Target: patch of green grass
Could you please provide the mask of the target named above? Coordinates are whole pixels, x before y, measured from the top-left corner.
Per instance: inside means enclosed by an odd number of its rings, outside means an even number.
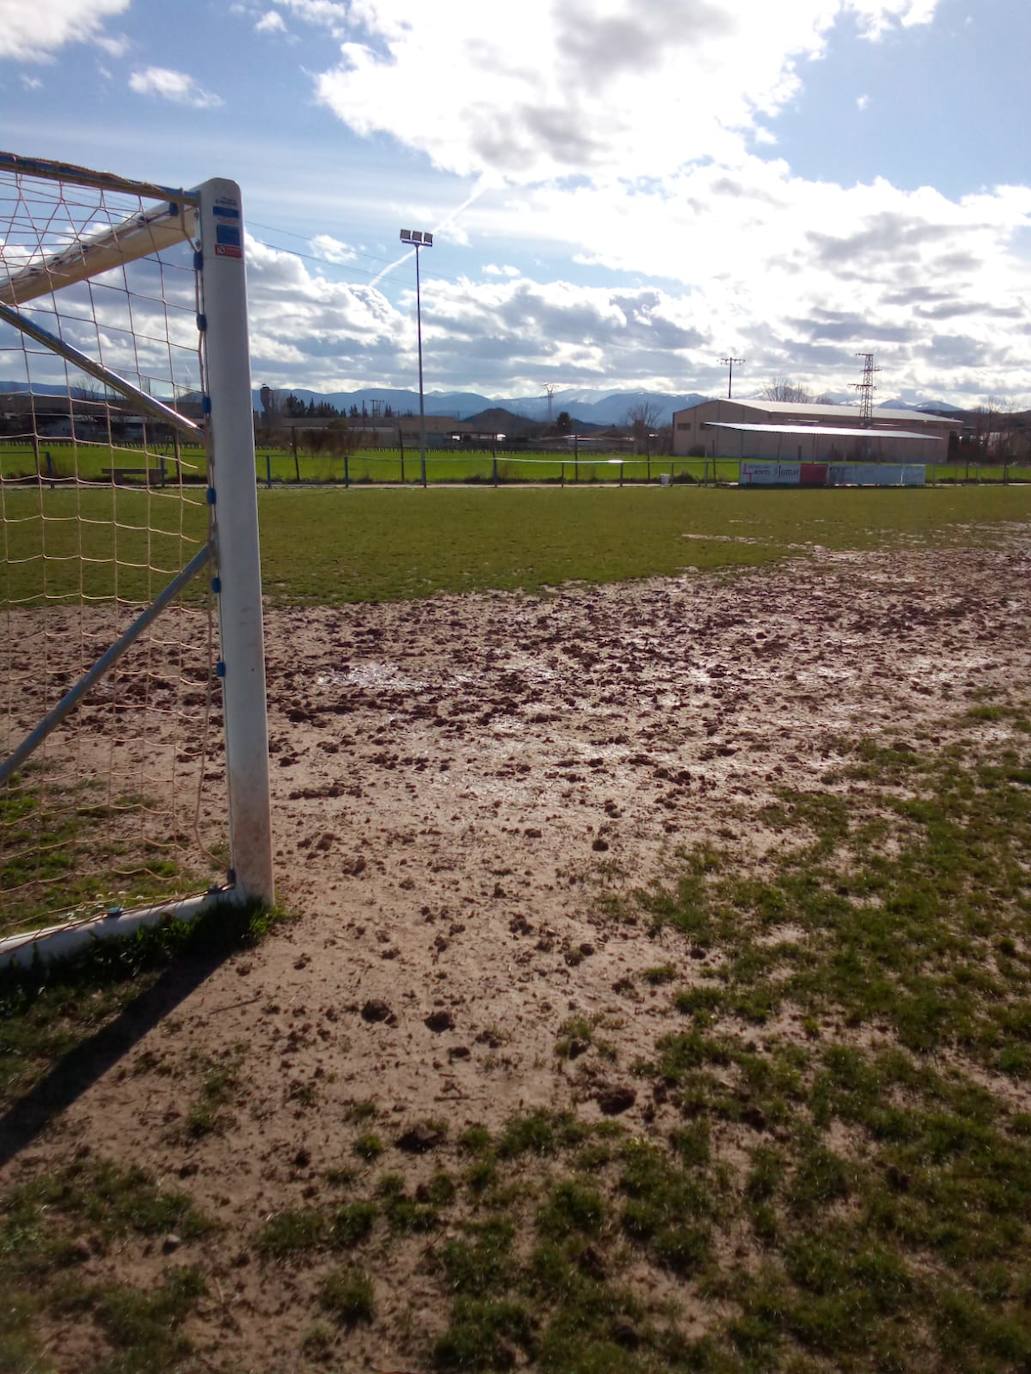
[[[357,1137],[352,1146],[354,1153],[367,1162],[372,1162],[382,1154],[386,1148],[381,1138],[375,1132],[364,1132]]]
[[[139,835],[129,817],[152,809],[144,796],[126,793],[109,799],[100,785],[87,780],[75,785],[60,784],[39,762],[31,764],[0,793],[0,834],[4,835],[0,858],[0,893],[4,894],[0,936],[40,927],[72,911],[77,917],[102,916],[110,904],[112,873],[117,873],[118,903],[127,907],[165,898],[181,891],[202,890],[219,876],[214,867],[188,872],[169,859],[161,845]]]
[[[344,1120],[357,1125],[363,1125],[375,1120],[380,1114],[380,1109],[376,1103],[370,1100],[363,1100],[350,1105],[344,1113]]]
[[[355,1201],[339,1206],[333,1216],[330,1227],[331,1244],[336,1248],[351,1248],[361,1243],[371,1234],[377,1215],[377,1208],[375,1204],[367,1201]]]
[[[506,1125],[497,1143],[497,1154],[504,1159],[528,1154],[542,1156],[553,1155],[567,1146],[580,1143],[588,1133],[586,1128],[569,1113],[540,1109],[513,1117]]]
[[[462,1238],[447,1241],[441,1249],[439,1260],[445,1279],[445,1285],[449,1293],[471,1295],[502,1290],[510,1284],[514,1270],[512,1247],[517,1228],[508,1216],[496,1216],[483,1222],[467,1224]]]
[[[343,1326],[350,1327],[373,1320],[375,1310],[374,1291],[372,1281],[366,1272],[354,1266],[346,1266],[332,1270],[324,1279],[319,1290],[319,1301],[324,1310]]]
[[[461,1150],[468,1154],[481,1156],[492,1150],[492,1137],[489,1129],[481,1124],[475,1124],[466,1128],[458,1138],[458,1144]]]
[[[160,1285],[146,1290],[115,1284],[85,1284],[77,1277],[81,1264],[92,1255],[101,1258],[135,1240],[151,1240],[174,1232],[183,1241],[197,1240],[213,1230],[212,1224],[183,1193],[163,1190],[145,1170],[99,1159],[79,1162],[25,1181],[7,1193],[0,1203],[0,1288],[4,1293],[4,1333],[0,1341],[0,1369],[41,1372],[51,1367],[39,1353],[36,1333],[41,1317],[75,1311],[94,1322],[117,1352],[103,1368],[113,1371],[162,1371],[178,1366],[190,1347],[179,1328],[205,1290],[199,1270],[190,1267],[169,1269]]]
[[[660,1265],[683,1275],[698,1270],[708,1257],[714,1199],[712,1180],[702,1175],[695,1175],[676,1164],[659,1147],[634,1139],[625,1145],[619,1188],[624,1197],[621,1219],[623,1230],[631,1240],[646,1247]]]
[[[178,960],[215,958],[256,944],[284,917],[279,912],[228,905],[214,908],[191,923],[175,921],[143,929],[125,940],[98,942],[82,953],[62,963],[0,972],[0,1102],[7,1102],[27,1089],[55,1061],[112,1020],[127,1004],[147,991],[166,968]]]
[[[745,1367],[774,1370],[830,1366],[852,1370],[1018,1369],[1031,1349],[1024,1257],[1031,1251],[1031,1232],[1020,1200],[1031,1185],[1031,1151],[1023,1118],[1006,1098],[964,1070],[1022,1076],[1031,975],[1025,935],[1031,904],[1024,856],[1031,851],[1031,810],[1025,782],[1027,712],[1020,704],[998,703],[966,714],[964,728],[991,727],[997,733],[929,754],[901,740],[844,744],[838,775],[852,782],[848,801],[817,791],[788,793],[762,818],[792,837],[745,877],[732,854],[701,850],[685,856],[682,877],[639,897],[652,922],[708,942],[721,956],[715,977],[676,996],[690,1028],[659,1038],[654,1058],[637,1071],[656,1080],[688,1120],[687,1159],[717,1177],[705,1190],[724,1225],[736,1212],[734,1196],[719,1189],[719,1153],[710,1128],[744,1131],[752,1140],[739,1203],[762,1263],[715,1268],[705,1243],[709,1219],[691,1188],[672,1208],[665,1199],[684,1185],[658,1148],[638,1143],[621,1178],[624,1229],[660,1263],[681,1263],[738,1307],[725,1330]],[[803,1025],[806,1042],[761,1030],[758,1045],[750,1038],[774,1016]],[[654,1246],[672,1212],[688,1229],[671,1252]],[[851,1030],[869,1024],[879,1032],[881,1048],[863,1048]],[[927,1056],[949,1049],[948,1069]]]
[[[541,1234],[553,1238],[562,1238],[572,1234],[595,1236],[600,1233],[606,1214],[606,1205],[601,1195],[596,1189],[573,1179],[566,1179],[552,1187],[538,1213],[537,1226]]]
[[[592,1020],[581,1015],[568,1018],[559,1029],[559,1034],[555,1046],[555,1052],[558,1057],[564,1059],[576,1058],[590,1047],[594,1036],[594,1026]]]
[[[516,1351],[528,1356],[533,1350],[534,1324],[528,1308],[522,1303],[508,1299],[484,1299],[462,1296],[454,1302],[448,1329],[435,1343],[432,1353],[433,1366],[440,1370],[461,1370],[478,1371],[510,1368],[516,1362]]]
[[[441,1203],[431,1200],[427,1191],[413,1195],[408,1195],[403,1177],[397,1174],[386,1174],[379,1180],[376,1191],[381,1200],[382,1212],[391,1231],[398,1234],[424,1233],[436,1230],[441,1224]]]
[[[10,1191],[4,1199],[3,1219],[0,1223],[0,1265],[11,1276],[39,1275],[74,1261],[69,1241],[86,1227],[103,1246],[130,1235],[151,1237],[174,1232],[185,1240],[204,1234],[211,1225],[183,1193],[159,1189],[151,1175],[141,1168],[100,1160],[73,1163],[58,1171],[40,1175]]]
[[[651,986],[659,986],[674,981],[678,975],[675,969],[669,962],[664,964],[650,967],[643,970],[640,976],[644,982]]]
[[[191,1106],[186,1119],[186,1133],[196,1139],[223,1129],[230,1122],[224,1109],[232,1100],[239,1083],[240,1069],[245,1047],[238,1045],[226,1049],[218,1060],[205,1060],[197,1099]]]
[[[679,929],[692,938],[719,944],[727,955],[716,979],[679,992],[675,1005],[701,1029],[728,1020],[762,1025],[786,1007],[798,1008],[813,1026],[826,1014],[840,1014],[848,1023],[887,1025],[906,1048],[924,1052],[949,1046],[989,1068],[1020,1078],[1031,1071],[1024,1049],[1031,1038],[1031,961],[1019,953],[1030,904],[1023,856],[1031,849],[1031,798],[1017,735],[992,758],[951,751],[928,757],[910,748],[857,746],[840,771],[863,782],[867,794],[845,810],[840,798],[818,793],[785,793],[780,804],[799,846],[782,850],[761,877],[744,880],[723,871],[726,862],[703,850],[689,857],[678,883],[641,895],[641,906],[655,924]],[[767,934],[784,923],[802,931],[801,937],[772,943]],[[698,1041],[668,1041],[667,1052],[683,1055]],[[1006,714],[1014,727],[1028,717],[1016,709]]]
[[[280,1259],[290,1255],[309,1252],[324,1245],[330,1234],[330,1224],[326,1216],[315,1208],[288,1209],[269,1218],[257,1234],[256,1245],[259,1253],[270,1258]]]
[[[196,1268],[174,1268],[163,1276],[159,1286],[148,1290],[121,1285],[99,1286],[88,1291],[84,1296],[98,1324],[119,1355],[107,1365],[113,1374],[139,1374],[177,1368],[192,1351],[192,1344],[181,1330],[181,1324],[207,1290],[203,1275]]]
[[[312,1325],[302,1338],[301,1345],[302,1352],[308,1359],[319,1362],[326,1362],[331,1356],[336,1336],[334,1330],[321,1321]]]

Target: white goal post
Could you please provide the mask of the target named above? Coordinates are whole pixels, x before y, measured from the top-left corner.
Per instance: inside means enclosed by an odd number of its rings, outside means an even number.
[[[0,633],[8,639],[0,673],[0,912],[5,879],[24,907],[39,880],[55,918],[0,936],[0,964],[66,955],[95,939],[122,934],[171,914],[190,917],[217,901],[270,903],[274,898],[263,628],[242,206],[239,186],[219,178],[183,191],[58,163],[0,152],[0,384],[9,383],[0,450]],[[66,816],[81,803],[123,874],[143,868],[156,892],[185,842],[187,810],[202,815],[201,790],[213,774],[211,753],[224,751],[224,876],[199,897],[177,890],[182,870],[168,877],[169,894],[126,905],[74,870],[83,827]],[[209,578],[208,658],[190,666],[204,641],[204,613],[192,603],[199,577]],[[149,857],[134,866],[119,829],[130,816]],[[220,707],[224,731],[210,751],[192,737]],[[56,914],[62,881],[77,895],[66,920]],[[48,818],[47,807],[55,797],[63,808],[60,821]],[[17,388],[3,372],[16,366],[26,375]],[[182,627],[164,629],[175,605]],[[132,892],[134,878],[122,878],[116,892]],[[183,453],[198,449],[195,474]]]

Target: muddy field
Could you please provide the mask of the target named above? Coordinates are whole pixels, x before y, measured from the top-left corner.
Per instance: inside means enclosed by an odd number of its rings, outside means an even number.
[[[141,1034],[128,1018],[126,1050],[55,1115],[42,1097],[7,1122],[23,1147],[5,1172],[13,1180],[60,1160],[102,1155],[144,1164],[222,1223],[216,1238],[174,1245],[176,1260],[200,1261],[211,1276],[210,1297],[190,1330],[212,1367],[283,1373],[307,1366],[297,1351],[310,1321],[315,1272],[302,1265],[268,1268],[253,1254],[252,1236],[269,1215],[323,1196],[326,1172],[342,1160],[355,1104],[373,1100],[386,1112],[378,1129],[389,1142],[414,1121],[443,1117],[453,1135],[474,1122],[495,1126],[520,1106],[576,1104],[586,1118],[610,1111],[641,1132],[655,1127],[656,1105],[637,1094],[627,1068],[675,1014],[637,975],[673,956],[674,942],[618,918],[610,897],[662,874],[679,847],[712,837],[761,856],[778,838],[756,822],[756,807],[783,786],[815,786],[844,737],[907,741],[918,726],[948,736],[950,719],[977,694],[1028,681],[1031,549],[1019,533],[986,547],[817,556],[790,566],[603,587],[565,586],[540,599],[498,594],[268,614],[274,807],[280,902],[298,918],[254,951],[234,956]],[[376,1321],[349,1336],[346,1369],[415,1370],[413,1351],[441,1322],[423,1275],[424,1239],[414,1238],[373,1264],[379,1285]],[[194,1139],[182,1128],[205,1066],[235,1056],[241,1068],[224,1127]],[[555,1059],[559,1028],[575,1014],[617,1018],[621,1045],[616,1062]],[[143,1279],[166,1263],[160,1243],[87,1260],[95,1274]],[[77,1322],[54,1331],[50,1355],[62,1371],[88,1367]]]

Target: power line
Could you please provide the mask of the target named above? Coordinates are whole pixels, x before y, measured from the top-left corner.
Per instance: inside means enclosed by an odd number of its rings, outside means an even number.
[[[284,236],[311,243],[314,236],[310,234],[299,234],[294,231],[288,231],[280,227],[261,223],[252,219],[248,218],[247,222],[248,226],[254,226]],[[352,249],[348,250],[356,255],[381,264],[388,264],[391,260],[367,253],[363,250]]]
[[[352,264],[336,262],[332,259],[303,252],[281,245],[277,245],[255,237],[255,241],[265,247],[306,260],[351,271],[356,271],[371,278],[375,273]]]
[[[728,379],[728,399],[732,398],[733,369],[735,364],[743,364],[747,359],[730,356],[725,356],[720,359],[721,363],[729,368]]]

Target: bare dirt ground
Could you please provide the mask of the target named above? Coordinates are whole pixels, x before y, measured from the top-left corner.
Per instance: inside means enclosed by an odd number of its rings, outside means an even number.
[[[268,622],[274,800],[281,903],[300,919],[222,966],[47,1126],[6,1171],[11,1179],[82,1152],[145,1164],[223,1224],[222,1238],[202,1242],[214,1297],[192,1334],[235,1370],[285,1371],[306,1367],[298,1346],[312,1316],[310,1272],[263,1268],[249,1242],[268,1215],[323,1195],[325,1170],[352,1160],[348,1107],[372,1099],[386,1111],[379,1130],[390,1141],[412,1120],[442,1116],[455,1135],[469,1122],[496,1125],[521,1105],[580,1106],[590,1116],[599,1094],[625,1085],[636,1042],[646,1050],[672,1015],[668,999],[626,979],[671,957],[674,944],[614,917],[602,891],[640,884],[660,873],[678,846],[723,836],[747,841],[758,855],[774,839],[745,818],[780,786],[817,784],[840,736],[905,740],[916,726],[940,728],[975,695],[1028,681],[1031,547],[1019,532],[984,548],[822,555],[789,566],[604,587],[565,586],[542,598],[492,594],[383,605],[270,612]],[[420,1279],[415,1240],[386,1259],[376,1323],[351,1337],[349,1369],[412,1369],[411,1336],[440,1326]],[[221,1062],[234,1046],[243,1068],[229,1128],[192,1140],[182,1130],[202,1065]],[[621,1018],[621,1063],[587,1073],[554,1057],[560,1027],[572,1014]],[[121,1261],[136,1282],[164,1262],[155,1251],[126,1250]],[[54,1334],[60,1369],[83,1367],[68,1331]],[[622,1118],[646,1130],[650,1109],[641,1099]],[[201,1250],[184,1243],[177,1261]]]

